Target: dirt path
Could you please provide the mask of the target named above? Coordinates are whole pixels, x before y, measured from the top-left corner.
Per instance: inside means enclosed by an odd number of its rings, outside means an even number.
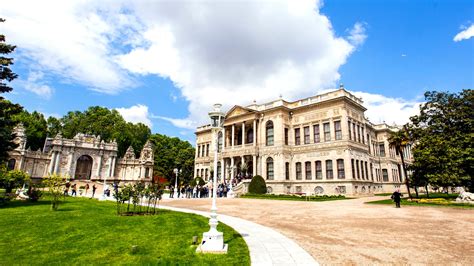
[[[365,201],[383,199],[379,197],[323,202],[280,201],[272,200],[242,199],[218,199],[218,212],[252,221],[277,230],[294,240],[314,257],[320,264],[371,264],[376,263],[417,264],[457,264],[474,265],[474,210],[434,207],[405,207],[397,209],[390,205],[378,205],[364,204]],[[183,199],[177,200],[169,199],[163,201],[163,205],[208,211],[212,202],[208,199]]]

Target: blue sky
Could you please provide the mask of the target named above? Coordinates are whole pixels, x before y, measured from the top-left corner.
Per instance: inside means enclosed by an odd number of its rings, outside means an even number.
[[[310,96],[328,89],[337,88],[340,81],[349,90],[362,97],[368,109],[367,114],[372,122],[402,123],[415,113],[425,90],[457,91],[474,88],[474,1],[330,1],[320,2],[311,0],[293,1],[231,1],[211,2],[187,1],[161,2],[125,1],[65,1],[41,1],[1,1],[0,17],[8,19],[0,28],[7,38],[7,42],[17,45],[13,70],[20,76],[13,84],[14,92],[5,97],[24,106],[30,111],[37,110],[47,115],[60,116],[71,110],[84,110],[93,104],[118,109],[128,121],[146,123],[156,132],[182,138],[194,143],[193,129],[198,125],[207,122],[207,113],[213,102],[222,102],[227,109],[234,104],[246,105],[255,100],[260,103],[277,98],[281,94],[287,101]]]

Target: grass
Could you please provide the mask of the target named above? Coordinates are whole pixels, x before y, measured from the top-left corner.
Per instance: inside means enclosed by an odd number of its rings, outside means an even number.
[[[262,199],[277,200],[282,200],[303,201],[327,201],[338,200],[349,199],[344,196],[342,195],[326,196],[328,195],[318,196],[304,196],[288,194],[278,194],[280,195],[272,194],[254,194],[248,193],[240,196],[242,198]]]
[[[427,199],[418,199],[418,201],[409,201],[405,198],[401,200],[401,205],[404,206],[430,206],[447,207],[464,208],[469,209],[474,208],[474,204],[460,203],[456,203],[453,201],[448,200],[444,198],[431,198]],[[390,199],[384,199],[386,200],[382,200],[366,202],[368,204],[386,204],[395,205],[395,203]]]
[[[115,202],[104,202],[83,198],[69,198],[60,206],[58,211],[50,211],[50,202],[45,200],[34,203],[15,201],[9,203],[0,209],[0,265],[100,264],[123,264],[210,265],[250,265],[250,260],[248,248],[241,235],[231,228],[221,223],[217,228],[224,233],[224,240],[229,246],[228,255],[199,254],[195,252],[197,246],[192,244],[192,237],[197,235],[199,244],[202,233],[209,230],[208,219],[197,215],[161,210],[155,216],[116,216]],[[134,245],[138,246],[135,250],[131,249]]]

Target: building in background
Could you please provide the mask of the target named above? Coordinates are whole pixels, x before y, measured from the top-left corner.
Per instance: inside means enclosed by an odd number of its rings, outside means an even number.
[[[117,158],[118,147],[116,142],[106,142],[97,136],[78,134],[72,139],[63,138],[59,133],[55,138],[47,138],[43,150],[33,151],[27,148],[27,140],[24,127],[20,124],[14,129],[15,139],[15,143],[19,145],[15,150],[11,151],[7,166],[9,170],[15,169],[23,171],[27,173],[34,179],[40,179],[50,174],[58,174],[66,177],[71,180],[84,181],[103,181],[104,177],[109,182],[119,182],[126,183],[140,181],[151,182],[153,171],[154,157],[152,145],[148,140],[142,150],[139,158],[136,157],[132,147],[129,147],[123,158]]]
[[[388,139],[390,132],[397,131],[397,127],[384,124],[374,125],[363,115],[366,110],[361,99],[348,92],[341,86],[338,90],[292,102],[288,102],[282,99],[259,105],[255,103],[246,107],[235,106],[227,112],[224,127],[218,138],[218,175],[221,181],[233,178],[238,185],[236,189],[245,191],[250,177],[260,174],[266,181],[269,193],[332,194],[369,194],[383,192],[391,192],[395,189],[404,190],[404,178],[400,159],[395,150],[389,146]],[[195,176],[208,180],[211,175],[213,152],[215,145],[210,126],[197,127],[196,136]],[[404,151],[407,162],[411,160],[411,149],[409,145]]]

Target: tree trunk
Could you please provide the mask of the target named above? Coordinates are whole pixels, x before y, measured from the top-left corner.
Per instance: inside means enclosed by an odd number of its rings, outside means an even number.
[[[415,189],[416,197],[417,198],[419,198],[418,190],[418,186],[415,186],[414,189]]]
[[[427,193],[427,198],[429,198],[429,196],[428,185],[425,185],[426,195]]]
[[[407,171],[405,166],[404,157],[403,153],[401,149],[399,149],[399,151],[402,163],[402,167],[404,172],[405,177],[405,181],[407,189],[408,194],[410,199],[412,199],[412,196],[410,192],[409,181],[408,174],[407,176]]]

